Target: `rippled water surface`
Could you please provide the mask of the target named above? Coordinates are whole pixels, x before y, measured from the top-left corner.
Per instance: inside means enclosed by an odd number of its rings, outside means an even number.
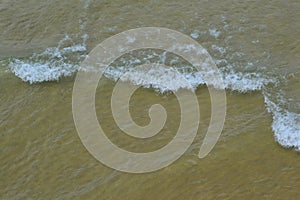
[[[0,145],[1,149],[0,180],[0,199],[7,199],[241,199],[263,198],[268,199],[295,199],[299,198],[300,176],[300,103],[300,72],[300,2],[296,0],[250,1],[227,0],[221,1],[134,1],[52,0],[48,1],[26,0],[1,0],[0,5]],[[128,76],[127,80],[137,83],[143,83],[143,87],[136,91],[130,101],[130,113],[137,124],[146,125],[149,121],[148,110],[151,105],[158,103],[164,106],[168,114],[166,125],[158,135],[146,140],[134,139],[124,134],[117,126],[111,114],[110,99],[115,83],[125,71],[148,61],[158,62],[170,65],[184,76],[194,86],[201,112],[198,134],[192,145],[182,157],[173,164],[156,172],[145,174],[127,174],[106,167],[91,156],[81,142],[76,131],[72,113],[72,91],[76,73],[81,63],[89,52],[98,44],[109,37],[129,29],[149,26],[164,27],[178,31],[189,36],[205,47],[216,63],[223,77],[227,95],[227,113],[225,126],[220,139],[211,153],[204,159],[198,159],[198,153],[210,120],[210,96],[201,76],[187,63],[176,60],[176,56],[160,51],[139,51],[119,59],[111,66],[98,86],[95,103],[98,120],[112,142],[127,150],[137,152],[148,152],[161,148],[173,139],[180,122],[180,108],[176,97],[167,90],[175,86],[182,87],[180,79],[171,79],[160,69],[152,73],[139,71],[133,76]]]

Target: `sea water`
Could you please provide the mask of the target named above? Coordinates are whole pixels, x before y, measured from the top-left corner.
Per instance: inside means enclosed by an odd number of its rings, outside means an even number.
[[[0,57],[0,85],[1,169],[0,188],[2,199],[182,199],[249,198],[257,197],[274,198],[295,198],[299,195],[298,188],[300,184],[299,168],[300,132],[300,94],[299,90],[300,78],[300,2],[292,0],[288,1],[278,0],[273,1],[243,2],[232,0],[226,0],[221,2],[207,1],[92,1],[46,1],[1,1],[0,6],[1,26]],[[164,27],[178,31],[191,37],[205,48],[214,60],[222,76],[227,95],[227,114],[224,128],[220,139],[209,156],[202,160],[198,159],[197,155],[210,121],[210,96],[201,74],[187,62],[175,55],[161,50],[141,50],[130,53],[116,60],[104,73],[105,77],[99,82],[95,101],[98,120],[112,141],[128,151],[146,152],[161,148],[173,139],[180,122],[180,108],[173,91],[184,89],[194,91],[197,95],[201,112],[198,136],[183,157],[170,166],[162,170],[148,174],[138,175],[125,174],[106,167],[91,156],[83,146],[77,134],[72,116],[72,90],[75,77],[81,63],[88,55],[90,51],[105,39],[128,29],[153,26],[151,27]],[[158,103],[164,106],[168,114],[167,122],[159,135],[145,140],[135,139],[125,135],[117,126],[111,114],[110,99],[115,83],[120,80],[141,86],[130,100],[131,115],[137,124],[145,125],[149,123],[148,111],[151,105]],[[150,69],[135,68],[149,62],[169,65],[169,70],[158,66]]]

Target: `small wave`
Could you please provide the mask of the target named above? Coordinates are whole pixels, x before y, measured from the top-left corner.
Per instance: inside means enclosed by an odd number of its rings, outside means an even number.
[[[168,59],[166,55],[153,54],[144,59],[132,58],[123,62],[118,66],[109,66],[104,74],[108,78],[114,80],[129,81],[134,84],[146,88],[152,88],[161,93],[166,93],[170,91],[176,91],[180,89],[196,90],[199,85],[206,85],[202,77],[201,72],[197,71],[191,66],[183,66],[179,67],[176,59],[168,61],[178,67],[168,67],[168,68],[156,66],[150,67],[146,69],[137,67],[146,61],[158,57],[160,62],[163,63]],[[276,139],[280,145],[300,151],[300,115],[296,113],[290,112],[282,108],[277,104],[273,102],[264,94],[267,89],[265,86],[271,83],[276,83],[277,79],[270,75],[258,72],[244,72],[238,71],[228,64],[225,59],[226,66],[219,69],[223,77],[223,82],[226,89],[243,93],[254,91],[262,91],[265,97],[265,101],[267,109],[272,114],[273,118],[272,128]],[[63,76],[70,76],[80,68],[79,63],[85,57],[83,54],[86,50],[85,44],[76,44],[65,46],[65,42],[70,42],[72,39],[67,36],[59,43],[58,47],[50,48],[39,54],[35,54],[26,60],[16,59],[12,59],[9,65],[12,71],[23,80],[31,83],[58,80]],[[74,63],[70,61],[70,55],[76,54]]]
[[[237,72],[233,70],[230,70],[230,72],[224,73],[224,80],[225,88],[234,91],[245,93],[252,91],[261,91],[265,85],[276,82],[276,79],[266,76],[260,73],[254,73],[256,72],[251,73],[247,73]]]
[[[168,69],[153,67],[151,69],[147,69],[135,71],[134,68],[129,69],[125,65],[121,67],[109,67],[104,74],[106,77],[115,81],[119,79],[122,75],[126,73],[126,81],[130,81],[134,84],[138,85],[142,85],[144,87],[151,87],[157,89],[162,92],[171,91],[176,91],[181,88],[184,88],[194,90],[199,86],[205,84],[200,71],[195,71],[189,66],[184,66],[180,68],[170,67],[172,68]],[[276,82],[276,79],[265,76],[259,73],[248,73],[236,72],[232,69],[228,72],[222,72],[223,80],[224,85],[226,89],[243,93],[246,93],[252,91],[261,91],[265,85]],[[187,87],[186,80],[187,80],[192,87]],[[126,72],[129,70],[130,73]],[[182,79],[186,79],[183,81]]]
[[[77,44],[73,42],[72,38],[67,35],[61,40],[58,43],[57,47],[51,47],[47,48],[44,52],[38,54],[34,54],[27,59],[19,59],[15,58],[11,59],[8,65],[11,70],[16,76],[20,78],[24,81],[31,83],[29,84],[47,81],[58,81],[61,77],[70,76],[79,69],[79,63],[85,58],[87,49],[86,47],[86,43],[89,37],[85,30],[87,26],[88,22],[87,13],[92,0],[87,0],[83,2],[83,12],[81,13],[81,17],[79,21],[79,25],[81,36],[82,43]]]
[[[71,76],[73,72],[77,71],[77,66],[73,66],[75,65],[69,63],[65,63],[61,60],[57,61],[33,62],[29,60],[27,61],[16,59],[14,59],[10,64],[11,69],[13,73],[24,81],[32,84],[33,83],[58,80],[62,77],[65,76]]]
[[[265,95],[265,101],[267,108],[267,109],[271,114],[272,112],[273,118],[272,129],[274,133],[276,141],[278,141],[278,143],[284,147],[289,148],[294,148],[298,151],[300,151],[300,114],[292,112],[290,112],[280,107],[272,101]]]
[[[128,81],[135,85],[144,87],[145,88],[153,88],[157,90],[162,93],[173,91],[177,91],[180,89],[184,89],[193,90],[197,87],[198,83],[192,85],[188,78],[184,76],[174,68],[170,67],[163,67],[158,65],[154,65],[150,67],[139,67],[133,68],[124,73],[116,73],[112,70],[109,75],[106,72],[106,76],[110,77],[115,76],[120,76],[120,81]]]
[[[70,46],[63,47],[65,43],[73,42],[69,36],[65,36],[59,43],[57,47],[48,48],[43,52],[39,54],[33,54],[30,58],[26,59],[17,59],[15,58],[10,60],[9,65],[10,68],[13,73],[24,81],[26,82],[33,83],[48,81],[54,81],[59,79],[64,76],[71,76],[74,72],[78,70],[79,66],[77,63],[82,56],[81,54],[87,50],[85,44],[74,44]],[[75,53],[79,53],[78,55]]]

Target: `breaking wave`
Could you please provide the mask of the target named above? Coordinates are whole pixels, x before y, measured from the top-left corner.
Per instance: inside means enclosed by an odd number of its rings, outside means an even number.
[[[148,56],[135,57],[125,60],[120,59],[118,63],[113,66],[109,66],[104,74],[108,78],[115,81],[121,80],[124,81],[129,81],[134,84],[147,88],[153,88],[161,93],[172,91],[176,91],[182,88],[185,89],[196,90],[198,86],[205,84],[200,72],[185,64],[179,65],[178,58],[168,59],[165,52],[161,54],[154,53],[146,55]],[[252,71],[252,72],[239,71],[225,60],[215,60],[223,77],[225,89],[242,93],[247,93],[253,91],[261,91],[265,98],[266,109],[272,114],[273,118],[272,128],[274,132],[275,138],[282,146],[294,148],[300,152],[300,114],[291,112],[281,107],[269,98],[268,93],[267,85],[272,84],[277,84],[279,80],[275,76],[261,72]],[[25,82],[36,83],[47,81],[58,81],[61,77],[73,75],[80,67],[80,63],[86,56],[87,49],[86,46],[87,35],[83,34],[82,39],[82,43],[77,44],[67,35],[62,39],[56,47],[48,48],[43,52],[39,54],[34,54],[27,59],[11,59],[9,65],[11,71]],[[163,63],[171,67],[167,68],[157,66],[143,70],[134,67],[153,60],[158,63]],[[222,54],[226,54],[226,49],[213,45],[211,49],[216,50]],[[218,38],[221,33],[214,29],[208,31],[210,35]],[[200,32],[194,32],[190,35],[194,38],[199,37]],[[220,63],[223,63],[222,67]]]

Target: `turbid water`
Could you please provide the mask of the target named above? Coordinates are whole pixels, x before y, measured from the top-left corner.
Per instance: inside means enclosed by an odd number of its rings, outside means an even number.
[[[2,0],[0,4],[1,29],[0,42],[0,145],[1,149],[0,180],[0,199],[7,199],[242,199],[298,199],[300,183],[300,158],[298,152],[300,148],[300,72],[300,2],[295,0],[255,1],[190,1],[186,2],[170,1],[88,1],[70,0],[66,1]],[[79,139],[72,116],[72,93],[76,72],[87,54],[98,44],[107,38],[128,29],[150,26],[164,27],[176,30],[193,38],[207,50],[215,61],[223,76],[227,95],[227,113],[225,126],[220,139],[211,153],[203,159],[198,159],[198,153],[210,119],[210,100],[208,91],[201,78],[184,63],[175,67],[195,86],[201,112],[200,125],[197,136],[192,145],[181,158],[171,165],[156,172],[144,174],[127,174],[108,168],[90,155]],[[157,136],[146,140],[134,139],[122,133],[113,120],[110,105],[111,94],[117,80],[124,70],[145,62],[145,54],[151,55],[151,59],[168,62],[163,51],[145,51],[122,58],[112,67],[98,86],[96,97],[96,109],[100,123],[110,139],[119,146],[127,150],[137,152],[148,152],[161,148],[171,141],[178,128],[180,120],[180,110],[177,99],[168,89],[173,84],[168,77],[159,76],[160,84],[146,84],[133,95],[130,104],[131,114],[136,123],[142,125],[149,123],[148,110],[151,105],[159,103],[165,107],[168,113],[168,117],[165,127]],[[141,73],[131,81],[155,80],[147,74]]]

